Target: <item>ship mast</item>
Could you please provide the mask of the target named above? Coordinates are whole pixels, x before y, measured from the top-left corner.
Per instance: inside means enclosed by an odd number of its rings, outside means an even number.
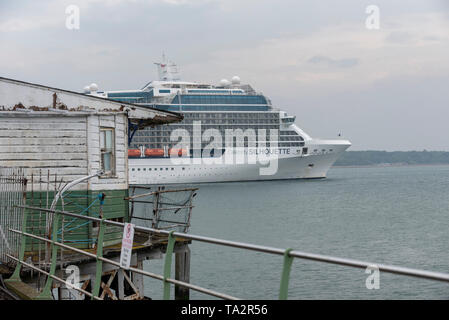
[[[166,60],[165,54],[163,52],[162,57],[162,61],[153,63],[157,66],[159,79],[161,81],[176,81],[180,80],[178,66],[173,62],[169,60]]]

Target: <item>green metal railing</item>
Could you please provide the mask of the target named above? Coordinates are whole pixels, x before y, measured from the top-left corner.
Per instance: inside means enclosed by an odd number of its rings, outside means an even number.
[[[58,247],[71,250],[97,260],[95,285],[91,293],[76,287],[72,287],[94,299],[101,299],[99,295],[103,262],[114,265],[120,268],[120,263],[103,257],[103,238],[105,225],[111,225],[124,228],[124,223],[76,214],[70,212],[27,206],[17,206],[25,209],[22,227],[22,231],[10,229],[10,231],[21,235],[21,247],[18,258],[8,255],[12,259],[18,262],[13,276],[5,281],[20,281],[20,272],[22,265],[29,267],[48,276],[45,286],[37,299],[51,299],[51,285],[53,280],[68,284],[62,279],[55,276],[57,251]],[[291,249],[282,249],[195,235],[171,231],[155,229],[147,227],[135,226],[135,230],[156,234],[168,236],[168,240],[164,265],[163,275],[153,273],[132,267],[127,270],[163,281],[163,299],[168,300],[170,296],[170,289],[172,284],[186,288],[223,299],[236,300],[237,298],[232,296],[171,278],[172,254],[177,237],[188,240],[197,241],[218,245],[237,248],[283,256],[283,265],[280,282],[279,293],[279,299],[283,300],[288,298],[288,289],[290,278],[290,272],[294,258],[302,259],[365,269],[375,267],[380,271],[395,274],[445,282],[449,284],[449,274],[374,263],[303,252]],[[75,218],[84,219],[99,223],[99,233],[96,254],[72,247],[57,241],[57,230],[61,216],[70,216]],[[24,262],[25,244],[27,236],[32,238],[50,243],[52,248],[52,258],[49,272],[43,270]],[[53,221],[53,232],[51,240],[25,232],[26,228],[27,210],[36,210],[56,215]]]

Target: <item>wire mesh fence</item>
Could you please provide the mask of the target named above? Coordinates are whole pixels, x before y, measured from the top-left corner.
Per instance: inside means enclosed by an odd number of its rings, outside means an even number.
[[[130,214],[131,222],[138,226],[147,227],[162,230],[173,231],[187,233],[189,230],[193,206],[192,202],[198,188],[191,188],[172,190],[167,190],[163,187],[158,187],[153,191],[148,192],[152,188],[140,187],[136,186],[131,188],[131,194],[128,199],[130,204]]]
[[[14,261],[6,256],[8,254],[13,255],[17,255],[20,244],[20,239],[18,235],[8,232],[8,228],[21,228],[21,223],[23,215],[23,209],[15,207],[15,205],[24,205],[26,200],[26,195],[27,181],[25,177],[24,170],[21,168],[8,168],[0,167],[0,262],[9,265],[15,265]]]
[[[5,254],[16,256],[20,240],[17,234],[11,233],[7,229],[22,229],[23,209],[16,206],[29,205],[33,207],[50,208],[55,196],[67,183],[63,177],[48,170],[39,169],[35,170],[16,167],[0,167],[0,262],[13,267],[16,261],[9,259]],[[57,202],[57,209],[66,210],[84,215],[99,216],[99,198],[97,194],[89,194],[83,185],[80,190],[70,191],[63,194]],[[96,240],[91,223],[77,219],[63,218],[62,224],[58,232],[58,240],[64,243],[72,243],[77,246],[92,247]],[[30,210],[26,223],[26,231],[41,237],[49,238],[51,217],[38,210]],[[49,257],[49,246],[35,239],[27,239],[26,248],[32,263],[45,264]],[[61,251],[61,262],[64,256]]]

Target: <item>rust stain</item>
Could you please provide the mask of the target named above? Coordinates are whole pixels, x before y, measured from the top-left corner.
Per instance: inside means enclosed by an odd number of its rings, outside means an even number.
[[[34,111],[49,111],[49,109],[50,108],[46,107],[31,106],[28,108]]]
[[[15,105],[12,109],[14,111],[18,110],[19,109],[25,109],[25,108],[22,103],[19,102],[19,103]]]
[[[57,96],[57,95],[55,92],[53,95],[53,108],[56,108]]]

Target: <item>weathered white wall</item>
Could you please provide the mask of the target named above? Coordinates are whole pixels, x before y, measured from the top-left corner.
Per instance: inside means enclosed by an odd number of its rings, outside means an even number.
[[[94,178],[90,180],[90,189],[95,190],[107,190],[126,189],[128,188],[128,184],[127,137],[127,124],[125,115],[121,114],[116,115],[106,115],[94,117],[90,116],[88,119],[88,147],[89,151],[88,156],[88,166],[90,174],[100,170],[100,127],[115,128],[115,165],[116,169],[115,176],[110,178]]]
[[[95,173],[100,169],[100,150],[99,139],[101,126],[115,128],[116,166],[116,175],[111,178],[92,178],[89,182],[89,190],[115,190],[128,188],[127,139],[127,119],[125,114],[121,113],[111,115],[93,114],[86,114],[77,116],[69,115],[49,115],[43,112],[37,112],[32,115],[19,112],[0,112],[0,167],[22,167],[26,168],[28,179],[33,174],[38,177],[40,170],[46,179],[48,169],[51,175],[57,174],[58,181],[69,182],[81,177]],[[72,190],[85,189],[87,184],[72,188]]]
[[[76,179],[87,174],[87,117],[65,117],[59,116],[37,117],[9,117],[5,115],[0,115],[0,166],[9,167],[23,167],[28,168],[27,172],[30,176],[31,173],[38,174],[40,169],[46,172],[49,168],[51,174],[56,173],[67,181]]]

